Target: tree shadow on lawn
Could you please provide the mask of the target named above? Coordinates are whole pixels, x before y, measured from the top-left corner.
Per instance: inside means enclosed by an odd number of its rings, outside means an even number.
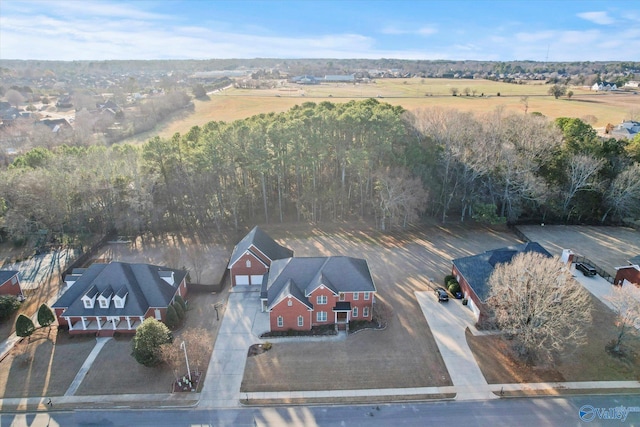
[[[37,330],[32,336],[31,340],[25,339],[15,345],[9,354],[0,364],[0,395],[6,398],[21,397],[59,396],[64,394],[95,344],[95,337],[73,337],[63,330],[57,330],[54,326],[49,333],[46,328]]]

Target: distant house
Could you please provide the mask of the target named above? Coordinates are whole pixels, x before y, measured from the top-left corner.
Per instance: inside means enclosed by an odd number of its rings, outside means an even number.
[[[64,129],[71,129],[71,126],[68,121],[64,118],[57,119],[44,119],[39,122],[45,125],[51,129],[53,133],[57,133]]]
[[[615,83],[607,82],[605,81],[601,81],[603,82],[596,82],[591,88],[591,90],[596,91],[612,91],[617,90],[617,87]]]
[[[290,258],[277,260],[272,263],[261,289],[262,309],[270,314],[270,331],[303,330],[311,330],[312,326],[333,325],[338,329],[348,330],[349,321],[363,320],[371,321],[376,290],[367,262],[363,259],[339,256],[330,257]]]
[[[640,81],[629,81],[624,84],[624,87],[637,88],[639,88],[640,86]]]
[[[305,85],[312,85],[319,84],[319,80],[316,77],[307,75],[302,75],[304,76],[296,76],[291,79],[292,82]]]
[[[187,294],[186,271],[170,269],[148,264],[133,264],[117,262],[106,264],[94,264],[85,269],[74,269],[71,274],[64,277],[67,288],[63,294],[52,306],[60,326],[68,326],[69,334],[81,334],[94,333],[99,336],[113,336],[116,332],[133,334],[145,318],[152,317],[160,321],[165,321],[168,306],[174,302],[177,296],[185,298]]]
[[[279,259],[288,258],[293,257],[293,251],[282,246],[277,243],[268,235],[262,230],[256,226],[235,246],[230,259],[228,267],[230,271],[232,286],[255,285],[262,285],[263,276],[268,272],[272,262]]]
[[[342,82],[351,83],[355,82],[355,76],[356,75],[353,74],[349,75],[325,75],[323,82],[328,83]]]
[[[452,262],[452,273],[458,281],[465,298],[468,300],[468,304],[472,309],[478,321],[486,320],[487,316],[487,312],[486,301],[489,294],[488,280],[496,266],[503,263],[509,263],[517,253],[536,252],[552,258],[552,255],[539,244],[535,242],[529,242],[523,244],[487,251],[481,254],[455,259]]]
[[[19,273],[18,271],[0,270],[0,295],[12,295],[18,297],[19,299],[23,299],[24,295],[20,284]]]
[[[63,95],[58,98],[58,99],[56,103],[56,107],[61,108],[71,108],[73,105],[70,95]]]
[[[634,121],[624,121],[620,124],[615,126],[610,132],[611,136],[617,138],[625,138],[630,140],[634,138],[640,131],[640,122]]]

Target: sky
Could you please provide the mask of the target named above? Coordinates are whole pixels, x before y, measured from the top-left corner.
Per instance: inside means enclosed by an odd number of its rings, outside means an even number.
[[[296,0],[283,1],[161,0],[152,1],[78,0],[0,0],[0,59],[87,60],[254,58],[379,58],[507,61],[516,60],[552,61],[640,61],[640,0],[589,1],[585,0],[528,1],[524,0],[484,1],[377,0],[361,1],[334,0],[330,1]]]

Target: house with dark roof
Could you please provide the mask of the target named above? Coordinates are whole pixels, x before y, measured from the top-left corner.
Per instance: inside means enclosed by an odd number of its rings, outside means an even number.
[[[280,259],[289,258],[293,256],[293,251],[280,245],[276,242],[266,233],[256,226],[235,246],[230,259],[228,267],[230,273],[232,286],[258,285],[262,285],[263,277],[269,270],[269,268],[273,261]]]
[[[118,262],[112,262],[108,264],[97,263],[83,269],[75,269],[65,277],[66,290],[52,306],[59,325],[68,327],[70,334],[81,334],[94,333],[99,336],[113,336],[116,332],[133,334],[145,318],[152,317],[164,323],[168,306],[174,302],[177,296],[185,298],[187,294],[186,271],[170,269],[148,264],[134,264]]]
[[[459,283],[462,291],[477,319],[480,321],[487,319],[487,312],[486,301],[489,294],[488,280],[496,266],[503,263],[509,263],[517,253],[536,252],[552,258],[552,255],[537,242],[528,242],[526,243],[487,251],[481,254],[459,258],[452,260],[452,275],[454,275]]]
[[[313,326],[335,325],[336,329],[348,330],[349,321],[363,320],[371,321],[376,288],[366,260],[342,256],[331,257],[305,257],[274,260],[262,284],[261,293],[262,309],[270,314],[270,331],[303,330],[311,330]]]
[[[25,298],[20,284],[19,273],[18,271],[0,270],[0,295],[12,295],[21,299]]]

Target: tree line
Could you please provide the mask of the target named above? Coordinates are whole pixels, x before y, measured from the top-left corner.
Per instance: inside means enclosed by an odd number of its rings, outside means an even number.
[[[478,117],[464,112],[434,108],[411,111],[373,99],[337,104],[329,102],[301,104],[283,113],[263,114],[228,123],[214,121],[169,138],[154,137],[143,145],[37,147],[14,160],[10,166],[0,171],[0,224],[4,237],[21,240],[42,229],[65,234],[114,231],[123,234],[180,230],[199,231],[248,224],[293,221],[326,222],[360,218],[374,222],[382,229],[405,226],[424,215],[436,217],[443,222],[474,217],[490,221],[538,221],[572,223],[583,222],[613,223],[640,214],[640,137],[632,141],[599,138],[592,127],[578,119],[564,118],[551,121],[537,114],[507,114],[499,109]]]

